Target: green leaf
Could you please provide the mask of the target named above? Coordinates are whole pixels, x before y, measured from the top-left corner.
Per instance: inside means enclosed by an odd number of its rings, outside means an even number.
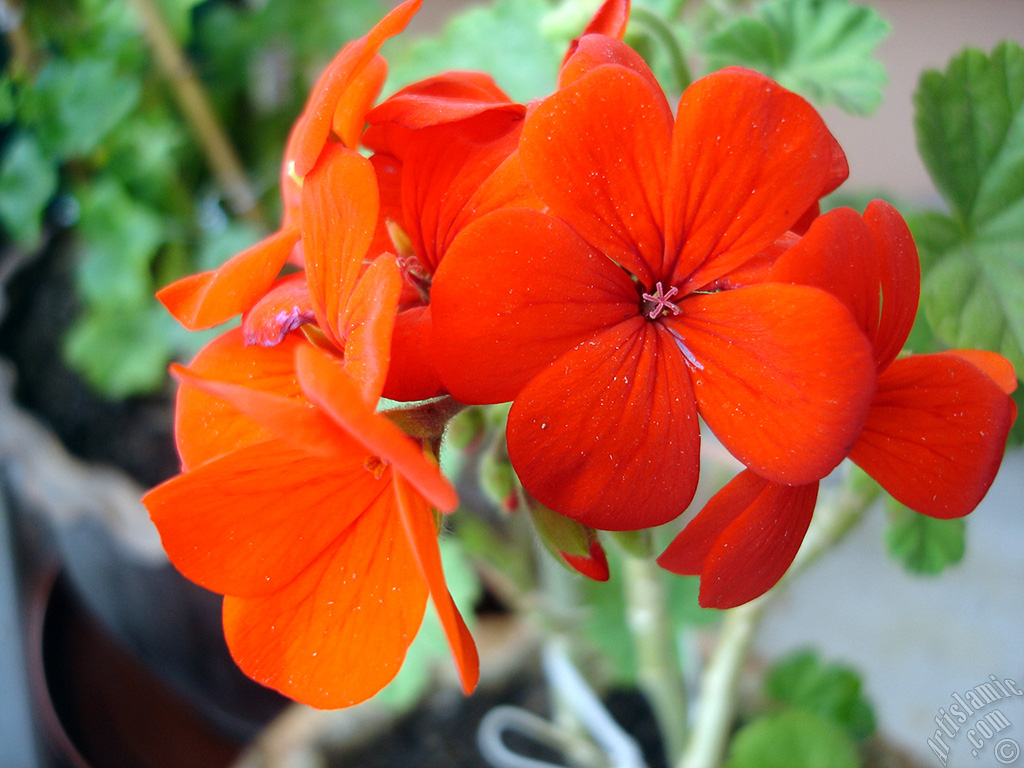
[[[873,55],[875,49],[889,32],[889,25],[872,9],[854,5],[846,0],[770,0],[758,8],[756,16],[736,18],[708,39],[706,48],[709,64],[715,69],[731,65],[742,65],[763,72],[790,89],[798,92],[822,105],[833,103],[854,114],[870,114],[879,106],[887,79],[884,67]]]
[[[426,691],[432,679],[434,667],[439,663],[452,665],[451,655],[444,631],[432,602],[427,609],[422,627],[409,649],[401,670],[392,682],[376,695],[375,699],[390,707],[402,711],[414,706]],[[468,624],[472,623],[474,605],[481,595],[481,586],[477,576],[458,541],[453,538],[443,538],[439,541],[446,580],[453,599]]]
[[[166,379],[166,365],[172,354],[170,327],[174,321],[158,306],[152,303],[141,305],[128,305],[90,309],[81,315],[65,337],[64,354],[69,365],[80,372],[93,387],[112,400],[157,390]]]
[[[887,547],[891,555],[913,574],[934,575],[961,561],[965,551],[965,521],[961,519],[943,520],[929,517],[915,512],[889,499],[890,515],[885,536]]]
[[[73,61],[56,59],[44,66],[37,78],[33,95],[32,114],[38,122],[39,136],[44,145],[63,158],[86,156],[93,152],[110,131],[134,109],[139,101],[141,87],[139,79],[118,72],[114,62],[104,59],[81,59]]]
[[[944,342],[957,347],[978,347],[1000,352],[1024,371],[1024,49],[1015,43],[1003,43],[989,55],[969,48],[955,58],[944,73],[930,71],[922,77],[915,99],[915,119],[919,150],[935,185],[951,207],[951,216],[944,220],[936,214],[919,245],[925,270],[921,299],[933,330]]]
[[[151,299],[152,285],[151,263],[165,236],[164,225],[158,212],[137,202],[113,179],[104,177],[79,192],[77,196],[81,210],[78,230],[84,246],[77,274],[79,292],[89,305],[116,308],[125,305],[141,306]]]
[[[46,206],[57,190],[58,176],[52,160],[45,155],[34,138],[26,134],[18,134],[8,144],[0,166],[0,222],[12,238],[22,248],[32,248],[39,242],[42,220]]]
[[[390,86],[398,87],[444,70],[482,70],[492,75],[498,84],[514,99],[524,102],[553,90],[564,47],[540,34],[540,22],[551,7],[545,0],[499,0],[490,6],[472,8],[454,17],[439,37],[419,40],[390,56],[391,69]]]
[[[728,768],[859,768],[861,761],[853,741],[842,728],[824,717],[802,709],[793,708],[778,714],[757,719],[743,727],[736,735],[732,743],[727,764]]]
[[[851,669],[837,664],[825,664],[812,649],[793,653],[773,665],[766,675],[765,686],[769,695],[777,701],[813,712],[843,727],[856,739],[862,739],[870,735],[875,729],[875,720],[872,708],[861,692],[862,684],[859,675]]]

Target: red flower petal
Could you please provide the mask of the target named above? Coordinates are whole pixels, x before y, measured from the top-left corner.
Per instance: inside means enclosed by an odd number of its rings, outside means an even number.
[[[493,212],[467,227],[454,241],[434,278],[431,295],[436,363],[443,382],[455,398],[464,403],[490,403],[511,400],[529,380],[567,350],[596,333],[637,314],[638,298],[629,277],[609,260],[591,248],[564,222],[536,211],[515,209]]]
[[[877,336],[874,340],[875,356],[879,372],[893,361],[904,345],[912,327],[917,313],[920,289],[920,267],[916,247],[908,227],[898,212],[889,204],[876,199],[866,208],[864,218],[875,240],[880,266],[882,305]]]
[[[609,567],[606,554],[599,540],[595,537],[590,545],[588,555],[574,555],[560,550],[561,557],[573,568],[581,574],[595,581],[606,582],[610,577]]]
[[[793,226],[824,193],[833,178],[833,154],[835,142],[819,115],[805,100],[756,72],[732,67],[701,79],[688,88],[680,101],[672,144],[672,158],[665,205],[666,253],[671,260],[672,283],[684,291],[706,285],[758,253]]]
[[[585,29],[583,35],[602,35],[621,40],[625,34],[630,12],[630,0],[605,0]],[[563,66],[576,51],[582,38],[575,38],[570,44],[563,60]]]
[[[769,280],[817,287],[826,291],[844,303],[859,326],[869,339],[874,339],[878,328],[880,283],[879,264],[871,231],[860,216],[850,208],[838,208],[816,218],[805,235],[777,259],[770,273]]]
[[[474,641],[447,588],[437,541],[437,533],[432,512],[426,500],[405,488],[405,481],[400,477],[394,476],[394,491],[400,516],[416,560],[424,577],[453,654],[464,692],[468,695],[474,690],[479,678],[479,658]]]
[[[688,296],[682,303],[683,315],[663,320],[679,334],[681,344],[687,349],[701,415],[723,444],[743,463],[766,478],[785,484],[804,484],[824,477],[845,457],[863,425],[874,388],[875,368],[867,341],[846,310],[835,298],[815,288],[771,283],[705,295]]]
[[[434,464],[429,461],[420,447],[384,416],[374,413],[363,399],[357,385],[345,371],[335,358],[309,345],[297,349],[296,364],[298,378],[304,392],[339,424],[355,437],[369,452],[388,462],[437,508],[443,511],[453,511],[458,503],[455,490]]]
[[[988,376],[1008,395],[1017,390],[1018,382],[1014,366],[1008,359],[997,353],[984,350],[947,350],[946,354],[956,355],[970,362]]]
[[[372,107],[382,89],[387,76],[387,62],[379,55],[374,55],[358,74],[350,79],[339,99],[332,118],[332,129],[343,145],[351,149],[358,149],[366,124],[366,115]]]
[[[419,8],[423,0],[407,0],[387,14],[366,36],[345,46],[319,78],[304,109],[298,134],[294,143],[294,172],[301,177],[306,176],[313,167],[327,143],[339,104],[343,101],[347,89],[363,74],[363,70],[371,63],[384,42],[402,31]],[[347,124],[364,123],[364,116],[348,117]],[[360,93],[365,93],[366,88],[365,84],[356,86]],[[374,82],[378,79],[377,72],[371,72],[369,76]],[[351,142],[352,136],[347,136],[345,140]],[[359,98],[359,102],[364,103],[366,98]],[[355,145],[348,143],[349,147],[354,149]]]
[[[178,390],[175,411],[175,432],[178,449],[184,469],[188,470],[238,448],[273,437],[273,432],[250,417],[243,414],[229,403],[190,384],[182,383]],[[269,348],[244,346],[241,330],[236,328],[211,341],[190,364],[190,372],[201,378],[240,384],[291,399],[304,399],[295,376],[294,363],[295,348],[301,342],[293,337],[286,338],[278,347]]]
[[[305,178],[302,191],[301,226],[309,291],[319,326],[336,346],[343,348],[344,330],[344,313],[374,234],[379,208],[378,185],[371,163],[356,152],[332,144],[316,166]]]
[[[997,383],[971,363],[956,354],[941,353],[896,359],[878,378],[878,389],[862,434],[849,457],[871,475],[897,500],[916,511],[938,518],[954,518],[970,513],[985,495],[1000,465],[1013,415],[1012,402]]]
[[[392,341],[391,362],[382,396],[392,400],[407,402],[432,398],[445,393],[434,363],[437,357],[433,344],[431,306],[420,306],[403,311],[397,315]]]
[[[595,248],[637,276],[644,285],[653,284],[652,271],[661,265],[663,256],[663,196],[672,122],[671,111],[662,91],[637,73],[617,64],[599,67],[546,99],[527,120],[520,143],[521,160],[528,180],[545,203]]]
[[[811,521],[817,497],[818,482],[794,487],[763,481],[764,489],[743,510],[716,541],[709,554],[702,573],[698,601],[703,607],[731,608],[759,597],[776,584],[790,566],[798,551]],[[726,506],[731,502],[724,498],[722,504]]]
[[[512,101],[497,85],[489,74],[475,72],[447,72],[420,81],[400,90],[368,113],[366,119],[371,126],[387,123],[393,123],[409,129],[420,129],[430,126],[461,121],[488,112],[501,112],[516,120],[521,119],[525,114],[525,107]],[[372,148],[377,149],[373,144],[369,143]]]
[[[509,457],[526,490],[545,506],[593,528],[611,530],[635,530],[659,525],[677,517],[691,501],[698,477],[699,430],[692,391],[683,356],[668,332],[636,316],[586,341],[554,362],[522,391],[511,408],[507,429]]]
[[[349,706],[367,699],[389,682],[399,670],[408,648],[420,627],[427,597],[426,586],[404,532],[392,492],[370,507],[335,544],[284,588],[266,596],[253,598],[226,597],[223,612],[225,636],[233,657],[246,674],[292,698],[315,707],[329,708]]]
[[[218,269],[182,278],[157,292],[157,298],[187,330],[200,330],[220,324],[250,309],[271,287],[299,239],[299,227],[292,226],[283,229],[230,259]]]
[[[701,575],[700,605],[720,608],[733,607],[759,596],[774,585],[790,565],[801,543],[813,513],[818,489],[817,483],[800,486],[783,486],[766,480],[746,469],[717,493],[670,544],[658,559],[659,565],[677,574]]]
[[[242,326],[246,345],[274,346],[281,343],[287,334],[304,324],[316,320],[304,273],[294,273],[278,281],[243,317]]]
[[[629,46],[618,39],[600,34],[588,34],[573,43],[578,47],[566,59],[559,74],[559,88],[565,88],[595,69],[604,65],[615,64],[622,66],[640,75],[649,82],[654,89],[661,93],[661,87],[657,79],[641,56]]]
[[[278,438],[247,446],[172,479],[150,491],[143,499],[160,534],[164,549],[176,567],[188,578],[216,592],[244,596],[264,595],[283,587],[320,555],[372,502],[388,489],[389,478],[379,480],[363,467],[366,452],[356,441],[345,436],[332,458],[314,456]]]

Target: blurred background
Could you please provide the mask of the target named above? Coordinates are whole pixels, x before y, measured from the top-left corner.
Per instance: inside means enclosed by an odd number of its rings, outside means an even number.
[[[382,704],[345,714],[296,714],[280,698],[243,678],[227,656],[219,630],[219,600],[182,580],[167,564],[138,496],[176,471],[167,362],[190,357],[211,335],[183,332],[151,297],[156,289],[185,274],[214,267],[274,229],[281,213],[277,184],[285,138],[315,76],[342,44],[365,33],[395,3],[361,0],[0,0],[0,418],[0,768],[303,764],[392,725],[400,712]],[[965,558],[935,577],[910,577],[884,553],[882,509],[775,605],[757,644],[767,661],[806,644],[859,669],[891,751],[885,765],[934,765],[927,741],[951,695],[996,677],[1024,680],[1024,509],[1024,455],[1011,452],[987,500],[970,518]],[[924,69],[941,69],[966,45],[989,51],[1002,39],[1024,41],[1024,0],[867,0],[892,28],[876,51],[889,76],[880,106],[863,116],[826,104],[821,111],[849,157],[851,173],[840,200],[858,204],[882,196],[904,209],[945,207],[915,149],[913,94]],[[527,101],[551,90],[562,51],[596,7],[596,1],[502,0],[477,6],[465,0],[427,0],[408,31],[383,49],[392,67],[387,90],[448,68],[486,68],[513,97]],[[494,699],[529,695],[519,628],[480,629],[486,663],[494,667]],[[443,719],[459,707],[450,692],[432,694],[432,715],[395,740],[417,745],[447,728],[463,741],[464,756],[439,746],[438,765],[478,764],[470,725],[461,731]],[[712,29],[717,17],[749,3],[692,0],[686,14],[694,29]],[[1024,736],[1023,701],[1004,708],[1018,738]],[[962,748],[948,765],[989,765]],[[337,765],[388,765],[367,752]],[[686,51],[700,43],[683,24],[677,32]],[[408,764],[427,765],[435,758],[415,752]],[[476,708],[492,705],[485,687]],[[259,737],[257,753],[243,750]]]

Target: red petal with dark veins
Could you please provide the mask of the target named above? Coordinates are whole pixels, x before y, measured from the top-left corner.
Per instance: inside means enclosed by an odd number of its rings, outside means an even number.
[[[582,341],[626,319],[638,316],[639,298],[627,273],[586,244],[565,222],[529,209],[509,209],[494,212],[469,225],[455,240],[435,276],[430,294],[437,368],[447,389],[456,399],[467,404],[501,402],[513,399],[526,383],[556,359]]]
[[[299,239],[299,227],[292,226],[281,230],[232,258],[216,270],[189,276],[172,283],[156,293],[157,298],[187,330],[201,330],[218,325],[248,310],[270,289]]]
[[[786,484],[803,484],[822,478],[841,462],[860,433],[874,389],[875,368],[868,342],[839,300],[814,287],[770,283],[704,295],[690,295],[681,303],[683,314],[662,320],[677,333],[689,362],[701,415],[728,450],[750,468],[769,479]]]
[[[519,394],[509,414],[507,434],[509,457],[526,490],[543,505],[595,529],[636,530],[663,524],[681,514],[692,498],[696,486],[699,464],[699,425],[685,360],[670,334],[657,325],[636,316],[589,339],[555,361]]]
[[[324,709],[354,705],[374,695],[395,676],[421,624],[428,592],[404,530],[393,494],[388,494],[366,511],[336,542],[289,584],[269,595],[250,598],[227,597],[224,602],[223,618],[226,641],[234,659],[249,676],[303,703]]]
[[[878,378],[878,389],[861,436],[849,457],[879,482],[894,498],[916,511],[936,518],[956,518],[970,513],[984,497],[999,467],[1014,415],[1013,402],[994,380],[958,354],[943,353],[913,356],[895,360]]]
[[[544,100],[527,119],[520,143],[520,157],[526,176],[541,199],[592,246],[634,274],[644,286],[652,286],[663,259],[664,193],[673,115],[661,90],[636,72],[619,65],[605,65],[594,70]]]
[[[731,67],[698,80],[685,91],[679,105],[672,143],[672,157],[665,204],[667,270],[672,273],[672,283],[685,291],[704,285],[731,271],[788,231],[822,195],[833,179],[835,142],[818,113],[803,99],[756,72]]]

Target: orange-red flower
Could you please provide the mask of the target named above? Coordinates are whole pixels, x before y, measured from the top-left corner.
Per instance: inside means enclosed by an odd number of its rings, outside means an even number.
[[[862,431],[852,446],[849,456],[878,481],[895,498],[918,512],[940,518],[960,517],[972,511],[986,493],[998,469],[1016,408],[1009,394],[1017,385],[1011,363],[993,352],[961,351],[896,358],[907,339],[917,311],[920,273],[914,242],[901,216],[888,204],[875,200],[862,217],[849,209],[837,209],[815,220],[804,237],[775,260],[768,279],[819,286],[844,301],[872,343],[879,381]],[[813,514],[819,484],[781,485],[747,470],[719,492],[659,557],[660,565],[678,574],[701,574],[700,603],[724,609],[755,598],[777,583],[795,557]]]
[[[664,523],[684,511],[696,487],[699,459],[698,412],[734,455],[765,476],[784,483],[804,483],[822,477],[840,462],[861,428],[875,383],[869,344],[842,303],[820,289],[777,282],[725,290],[718,281],[769,247],[835,184],[842,154],[819,117],[805,101],[752,71],[729,69],[698,81],[683,95],[676,120],[654,77],[631,48],[604,35],[587,35],[562,70],[562,87],[528,117],[519,148],[526,177],[550,212],[505,208],[463,229],[440,266],[433,285],[434,327],[442,380],[456,399],[471,403],[514,401],[506,430],[510,457],[527,490],[548,507],[598,529],[639,529]]]

